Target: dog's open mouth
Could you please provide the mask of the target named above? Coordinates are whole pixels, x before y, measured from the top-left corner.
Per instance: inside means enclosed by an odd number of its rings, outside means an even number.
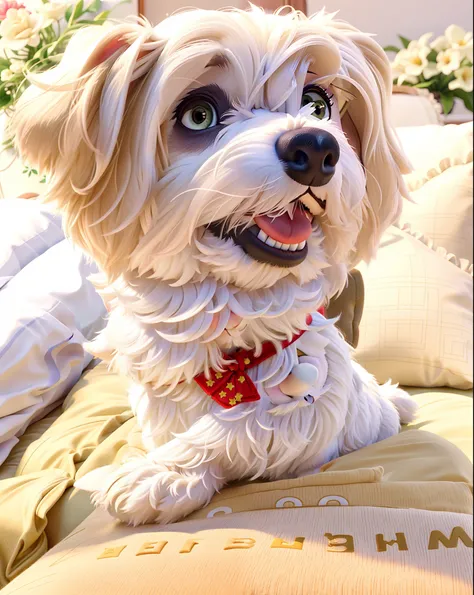
[[[313,230],[313,217],[325,210],[326,202],[316,197],[309,188],[304,194],[295,199],[295,207],[291,216],[288,212],[276,217],[265,215],[255,216],[253,226],[237,228],[226,232],[224,221],[217,221],[209,226],[210,232],[219,237],[230,238],[243,249],[246,253],[257,261],[280,267],[292,267],[301,264],[305,259],[308,253],[307,241]]]

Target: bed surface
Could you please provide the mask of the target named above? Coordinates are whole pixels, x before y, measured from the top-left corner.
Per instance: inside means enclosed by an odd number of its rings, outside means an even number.
[[[60,543],[94,511],[87,494],[72,487],[74,480],[96,467],[120,461],[133,452],[140,453],[142,449],[140,434],[127,401],[127,380],[108,371],[104,363],[87,370],[61,406],[51,412],[48,416],[29,427],[0,469],[0,526],[6,527],[0,548],[0,584],[4,585],[41,557],[50,548]],[[333,492],[357,506],[422,509],[467,514],[472,510],[472,391],[409,389],[420,405],[420,413],[415,424],[405,427],[400,435],[350,454],[328,464],[320,474],[303,478],[305,485],[300,486],[301,479],[228,488],[216,495],[207,508],[192,515],[191,519],[205,519],[211,510],[229,505],[229,498],[237,502],[231,506],[234,512],[268,509],[268,490],[273,490],[272,503],[289,492],[295,498],[305,491],[304,499],[311,508]]]

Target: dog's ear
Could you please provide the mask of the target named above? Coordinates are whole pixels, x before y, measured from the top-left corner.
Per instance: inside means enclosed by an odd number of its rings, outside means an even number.
[[[132,167],[133,152],[137,150],[137,134],[134,130],[141,116],[131,106],[136,103],[140,85],[155,66],[162,44],[154,38],[154,30],[144,23],[88,28],[80,31],[71,39],[61,63],[55,68],[38,76],[31,76],[32,84],[24,94],[16,108],[11,130],[18,150],[23,159],[43,173],[52,176],[47,198],[56,203],[63,213],[66,232],[83,248],[92,255],[101,267],[113,276],[117,275],[138,238],[135,228],[138,224],[138,216],[148,196],[151,177],[133,175]]]
[[[392,92],[392,75],[389,61],[385,53],[370,35],[364,34],[346,23],[334,21],[331,34],[338,44],[342,60],[342,69],[341,82],[350,97],[345,114],[342,120],[342,125],[350,143],[358,153],[366,173],[367,191],[362,210],[362,219],[360,231],[351,265],[355,265],[360,260],[369,260],[374,256],[382,234],[400,215],[403,198],[408,196],[402,175],[410,171],[410,165],[400,146],[390,120],[390,100]]]

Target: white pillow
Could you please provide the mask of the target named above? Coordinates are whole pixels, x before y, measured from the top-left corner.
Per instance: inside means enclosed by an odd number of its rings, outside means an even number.
[[[473,261],[473,166],[472,162],[456,165],[450,165],[427,180],[417,189],[411,192],[412,203],[405,201],[400,219],[401,224],[409,223],[410,227],[429,237],[436,246],[441,246],[458,257]]]
[[[436,101],[432,95],[424,90],[417,90],[417,94],[394,92],[391,98],[390,110],[391,121],[394,126],[402,126],[406,127],[410,126],[433,125],[439,125],[441,122],[441,107]]]
[[[47,414],[78,380],[83,370],[91,360],[91,356],[83,351],[84,340],[90,340],[104,326],[106,313],[104,304],[87,277],[97,271],[96,266],[89,262],[84,255],[67,240],[63,240],[29,263],[0,290],[0,442],[3,446],[0,458],[5,458],[6,444],[15,445],[13,438],[21,436],[28,425]]]
[[[430,170],[437,170],[444,161],[449,165],[453,165],[472,162],[473,146],[473,122],[457,125],[448,125],[444,126],[434,125],[400,127],[396,130],[403,149],[407,155],[415,171],[405,177],[410,190],[414,190],[422,184]]]
[[[402,225],[408,224],[413,229],[430,238],[436,246],[441,246],[460,259],[473,260],[473,248],[472,244],[473,232],[473,124],[471,122],[461,125],[435,126],[425,126],[398,129],[402,145],[416,169],[405,178],[413,202],[405,201],[402,213],[398,223]]]
[[[381,384],[390,379],[406,386],[429,387],[446,386],[461,389],[468,389],[473,387],[472,367],[473,363],[472,328],[473,322],[473,289],[472,268],[467,261],[460,261],[442,249],[433,249],[432,243],[421,235],[415,236],[408,231],[391,227],[384,235],[376,259],[369,265],[362,264],[358,266],[363,276],[365,289],[365,299],[356,358]]]
[[[59,215],[55,214],[48,208],[35,200],[15,199],[0,199],[0,289],[4,286],[9,280],[31,261],[64,238],[64,234],[61,227],[61,220]]]

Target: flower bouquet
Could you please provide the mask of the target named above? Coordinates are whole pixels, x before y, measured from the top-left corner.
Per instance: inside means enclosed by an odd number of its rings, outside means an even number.
[[[469,111],[473,112],[473,34],[455,25],[450,25],[443,35],[430,42],[433,34],[429,33],[423,35],[417,40],[411,40],[399,35],[403,48],[399,48],[391,45],[384,48],[386,52],[396,52],[395,58],[392,64],[394,83],[398,85],[405,85],[429,90],[441,104],[444,114],[448,114],[452,111],[455,99],[460,99]]]

